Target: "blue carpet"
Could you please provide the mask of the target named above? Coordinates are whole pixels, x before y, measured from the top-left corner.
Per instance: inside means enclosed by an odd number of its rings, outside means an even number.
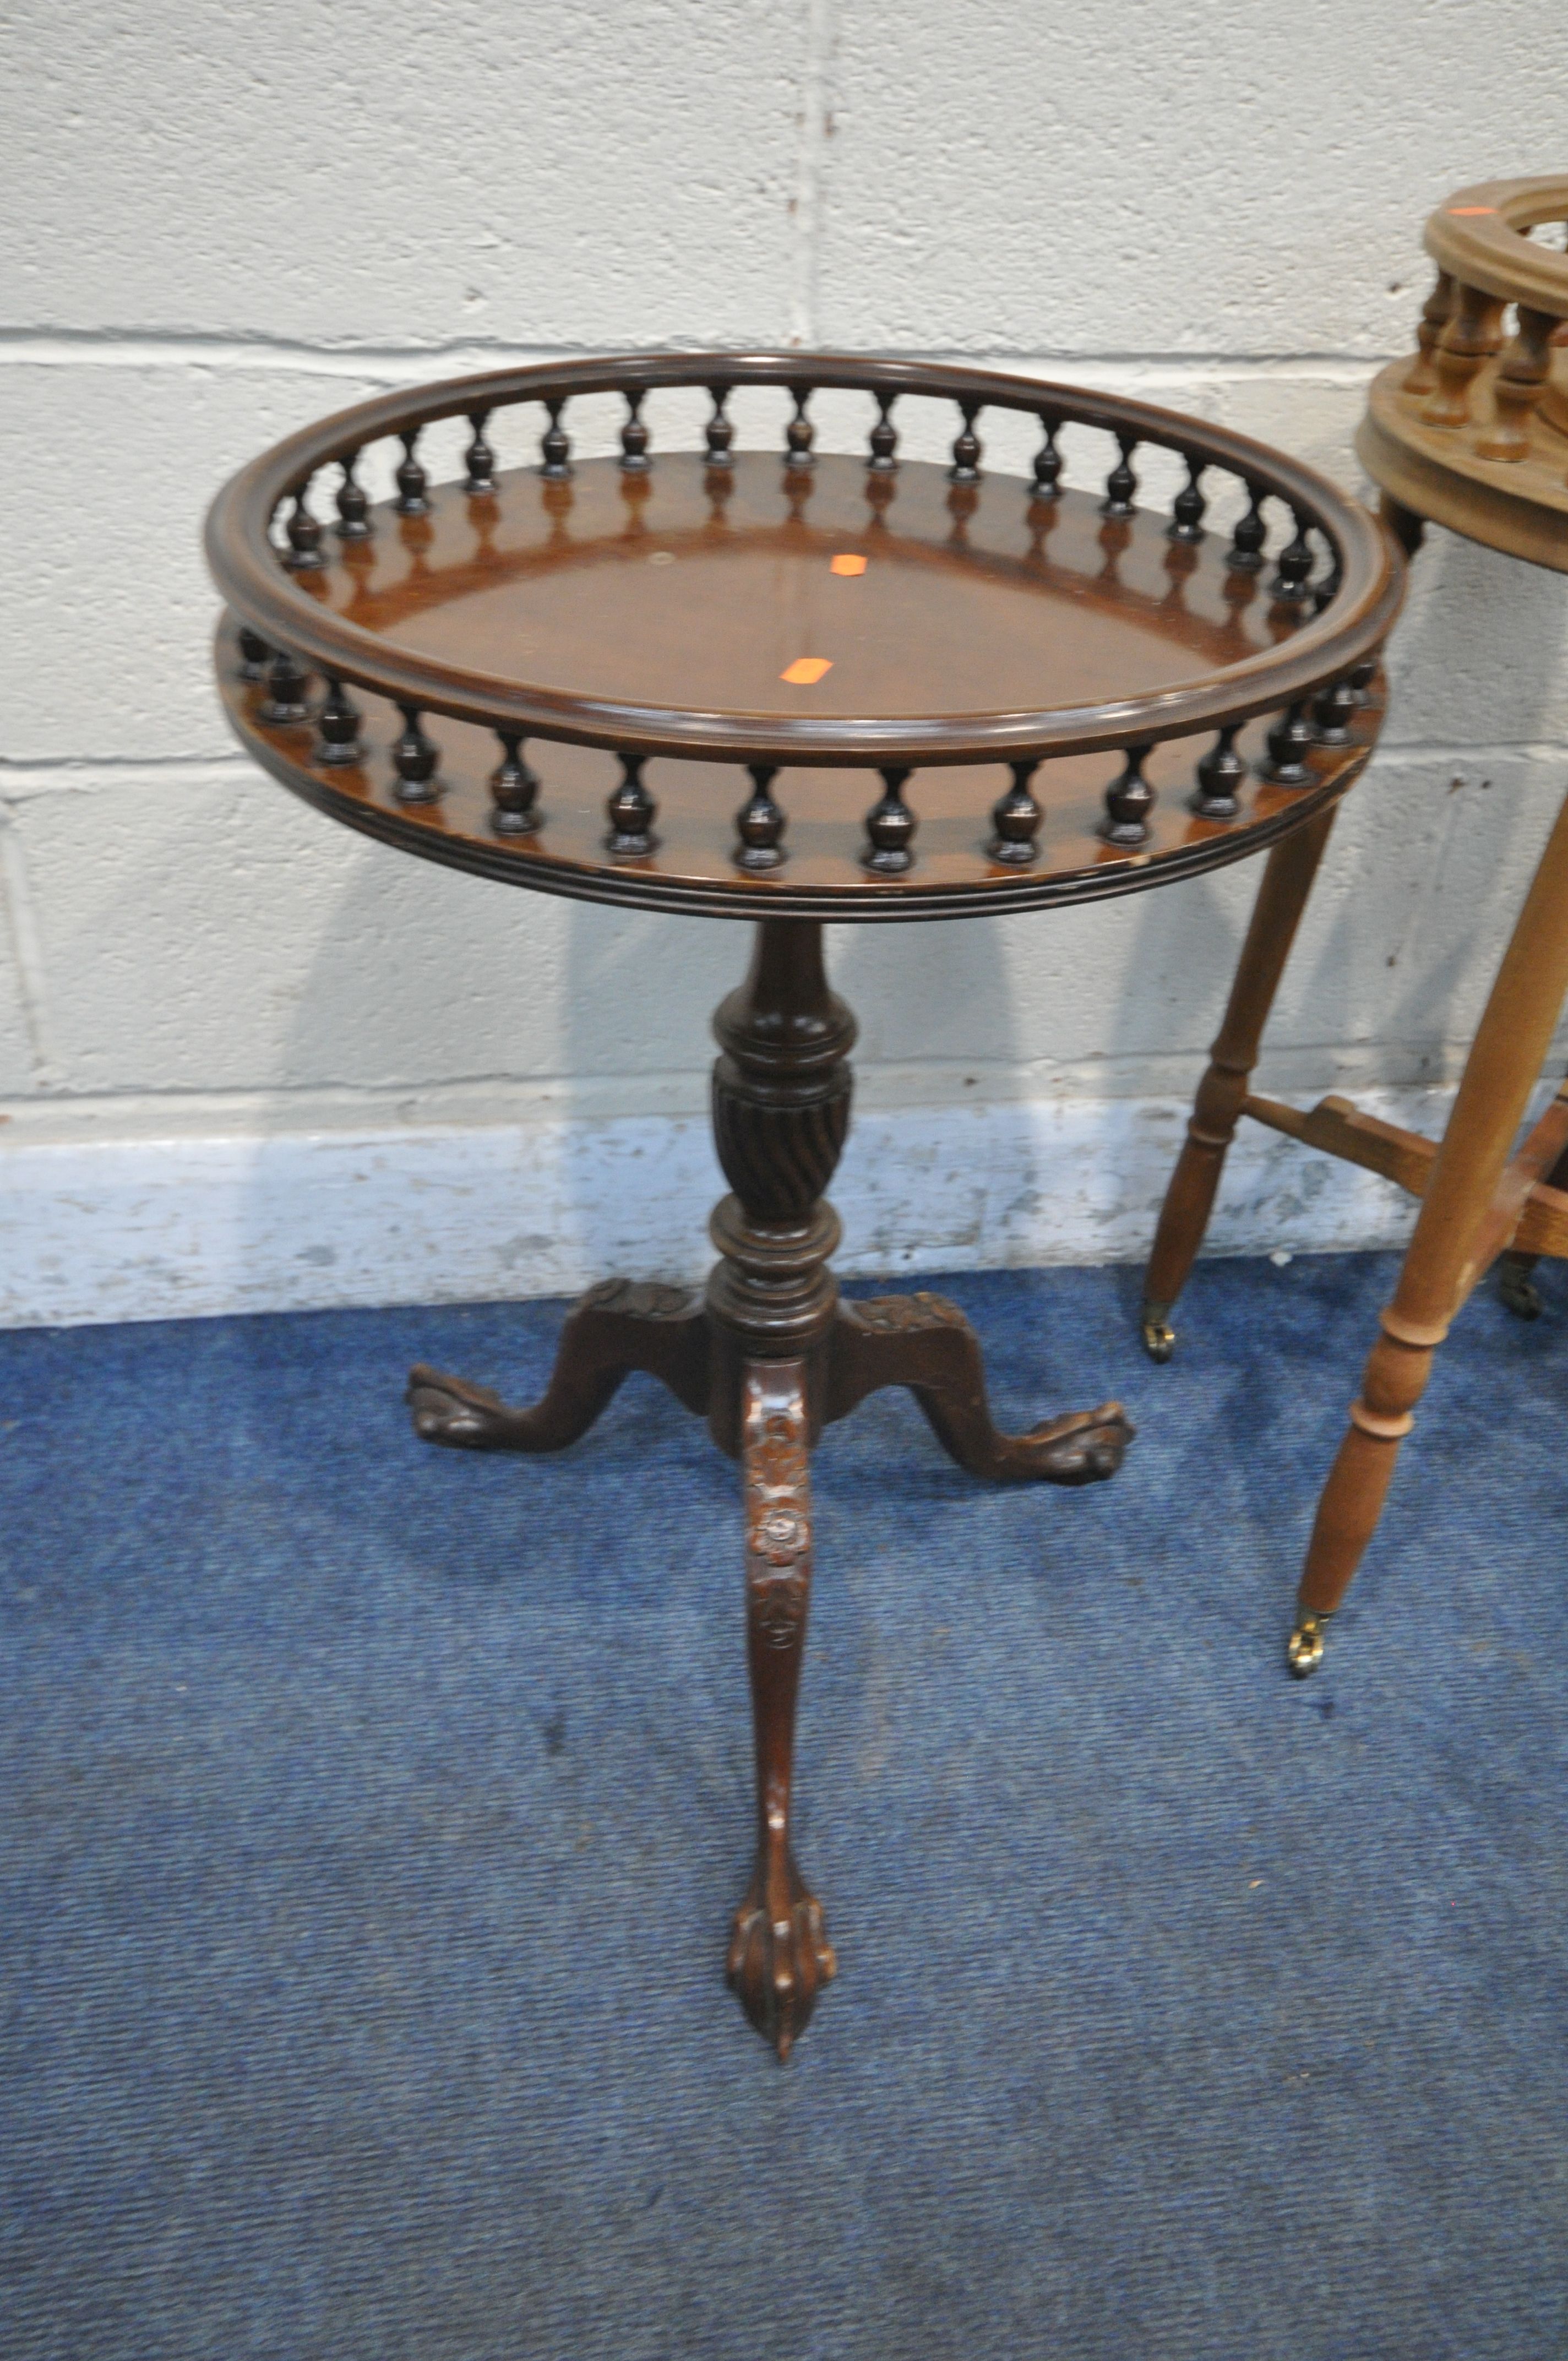
[[[874,1399],[817,1454],[818,1576],[803,1709],[803,1865],[825,1900],[841,1972],[787,2069],[750,2033],[719,1975],[729,1915],[745,1880],[751,1816],[735,1477],[692,1419],[640,1378],[574,1452],[534,1463],[442,1455],[413,1440],[398,1397],[415,1356],[531,1391],[546,1373],[558,1306],[395,1310],[4,1336],[4,1826],[0,1829],[0,2347],[8,2361],[946,2361],[1545,2360],[1568,2347],[1568,1715],[1561,1675],[1568,1324],[1560,1268],[1533,1329],[1478,1300],[1447,1349],[1379,1539],[1314,1684],[1288,1683],[1280,1651],[1310,1509],[1392,1270],[1387,1257],[1208,1265],[1191,1287],[1178,1360],[1158,1371],[1136,1350],[1131,1270],[991,1274],[946,1283],[980,1323],[1009,1421],[1122,1392],[1143,1431],[1122,1477],[1090,1493],[983,1489],[947,1464],[905,1396]]]

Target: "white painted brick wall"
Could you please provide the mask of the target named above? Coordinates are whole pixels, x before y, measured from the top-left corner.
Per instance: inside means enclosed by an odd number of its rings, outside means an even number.
[[[470,0],[268,0],[242,13],[19,3],[7,20],[8,220],[0,349],[0,459],[9,560],[0,572],[0,1098],[19,1221],[0,1317],[65,1317],[563,1285],[651,1242],[623,1207],[629,1121],[674,1268],[698,1254],[703,1205],[686,1202],[714,1004],[742,959],[735,927],[620,915],[461,879],[353,839],[295,806],[232,751],[210,687],[200,517],[226,472],[291,426],[383,387],[508,358],[647,346],[790,343],[954,355],[1140,390],[1277,441],[1357,486],[1350,442],[1373,367],[1407,345],[1430,277],[1417,245],[1421,215],[1460,180],[1558,166],[1564,112],[1557,20],[1542,0],[1319,0],[1306,8],[1143,0],[1113,11],[1047,0],[784,0],[478,7]],[[1084,913],[835,935],[834,969],[860,1012],[867,1164],[839,1190],[872,1259],[896,1235],[950,1261],[1137,1249],[1171,1123],[1212,1028],[1256,873],[1246,868]],[[1382,752],[1345,812],[1272,1029],[1268,1073],[1282,1089],[1439,1087],[1451,1078],[1568,769],[1568,598],[1563,583],[1433,534],[1396,646],[1396,705]],[[1215,1233],[1220,1245],[1398,1235],[1399,1206],[1294,1153],[1262,1160]],[[424,1154],[460,1194],[468,1246],[451,1283],[354,1213],[356,1141],[417,1196]],[[923,1160],[914,1109],[975,1107],[1008,1219],[987,1238],[953,1211],[949,1131]],[[1113,1160],[1076,1210],[1052,1190],[1098,1137]],[[541,1230],[517,1206],[532,1155],[550,1216]]]

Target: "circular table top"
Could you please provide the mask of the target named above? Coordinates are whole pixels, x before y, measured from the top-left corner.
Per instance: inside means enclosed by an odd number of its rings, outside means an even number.
[[[1376,736],[1378,697],[1344,697],[1336,726],[1284,774],[1266,751],[1267,718],[1371,662],[1398,603],[1398,567],[1366,517],[1320,479],[1248,444],[1139,405],[1112,405],[1146,431],[1122,442],[1166,441],[1197,471],[1211,442],[1254,491],[1290,501],[1298,561],[1250,559],[1223,533],[1118,499],[988,471],[959,450],[953,467],[815,453],[674,451],[501,471],[479,465],[481,483],[418,484],[413,500],[366,508],[349,539],[312,517],[280,551],[280,500],[301,488],[301,458],[238,480],[214,512],[214,569],[237,608],[219,636],[219,673],[234,728],[272,773],[335,817],[428,856],[562,893],[740,915],[934,917],[1119,892],[1242,855],[1301,821],[1351,782]],[[1247,766],[1231,818],[1193,814],[1194,764],[1230,722]],[[753,794],[751,763],[786,818],[772,869],[740,866],[734,813]],[[498,819],[489,782],[503,753],[497,733],[522,740],[540,783],[521,833]],[[916,819],[908,862],[889,873],[868,866],[865,814],[888,793]],[[1023,380],[962,375],[1058,432],[1091,398]],[[605,808],[628,768],[653,804],[646,851],[610,853]],[[322,739],[318,710],[329,681],[347,684],[360,720],[349,761]],[[1009,789],[1038,800],[1032,840],[999,858],[991,809]],[[1105,792],[1127,773],[1130,748],[1138,787],[1155,790],[1135,838],[1109,829]],[[302,719],[273,693],[266,664],[276,649],[323,684]],[[390,753],[410,718],[439,759],[413,801]],[[389,412],[386,402],[327,423],[332,457],[354,457]],[[430,396],[488,416],[485,382]],[[687,357],[685,374],[705,385],[720,363]],[[898,365],[899,395],[928,390],[909,365]],[[521,400],[549,372],[517,373]]]

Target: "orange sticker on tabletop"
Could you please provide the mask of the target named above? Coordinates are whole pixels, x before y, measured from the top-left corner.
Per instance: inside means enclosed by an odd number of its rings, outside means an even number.
[[[836,577],[858,577],[865,572],[868,561],[863,555],[845,553],[833,555],[830,564],[830,570]]]
[[[794,661],[780,675],[782,680],[792,685],[816,685],[832,667],[832,660],[817,657],[802,657]]]

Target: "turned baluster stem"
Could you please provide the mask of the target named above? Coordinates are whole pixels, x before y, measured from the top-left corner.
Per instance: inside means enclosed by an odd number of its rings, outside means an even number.
[[[1453,310],[1454,282],[1452,274],[1441,269],[1424,306],[1417,330],[1419,350],[1417,358],[1405,379],[1406,392],[1430,392],[1438,383],[1432,358]]]
[[[1500,348],[1503,302],[1482,290],[1463,286],[1457,289],[1453,312],[1432,357],[1437,382],[1421,409],[1421,419],[1428,425],[1456,428],[1468,423],[1470,386],[1486,361]]]
[[[489,785],[492,807],[489,824],[499,836],[521,836],[535,832],[543,818],[535,806],[541,782],[537,774],[521,756],[522,732],[498,730],[497,734],[503,751],[503,759],[490,775]]]
[[[1492,425],[1478,435],[1474,448],[1483,459],[1516,464],[1529,457],[1531,446],[1531,423],[1545,389],[1551,356],[1551,338],[1560,324],[1554,316],[1520,306],[1517,314],[1517,334],[1505,352],[1493,385],[1496,415]]]
[[[1012,787],[994,806],[992,814],[992,834],[986,849],[991,860],[1014,866],[1027,865],[1036,858],[1036,840],[1045,812],[1032,792],[1031,782],[1039,765],[1037,757],[1012,763]]]
[[[481,409],[467,415],[473,435],[466,453],[466,478],[464,489],[468,496],[474,498],[493,497],[496,491],[495,474],[495,454],[488,442],[485,432],[490,413],[488,409]]]
[[[399,435],[405,454],[396,471],[398,496],[394,505],[397,513],[405,517],[422,516],[429,512],[426,471],[416,456],[416,446],[422,428],[417,425]]]
[[[646,756],[641,753],[621,752],[622,778],[608,800],[609,830],[604,840],[607,851],[616,859],[641,858],[651,853],[659,842],[652,827],[658,807],[641,776]]]
[[[738,867],[751,873],[764,873],[781,866],[787,857],[782,845],[787,818],[772,795],[772,783],[777,775],[778,765],[759,763],[747,766],[753,784],[751,796],[737,814],[735,825],[740,841],[732,856]]]

